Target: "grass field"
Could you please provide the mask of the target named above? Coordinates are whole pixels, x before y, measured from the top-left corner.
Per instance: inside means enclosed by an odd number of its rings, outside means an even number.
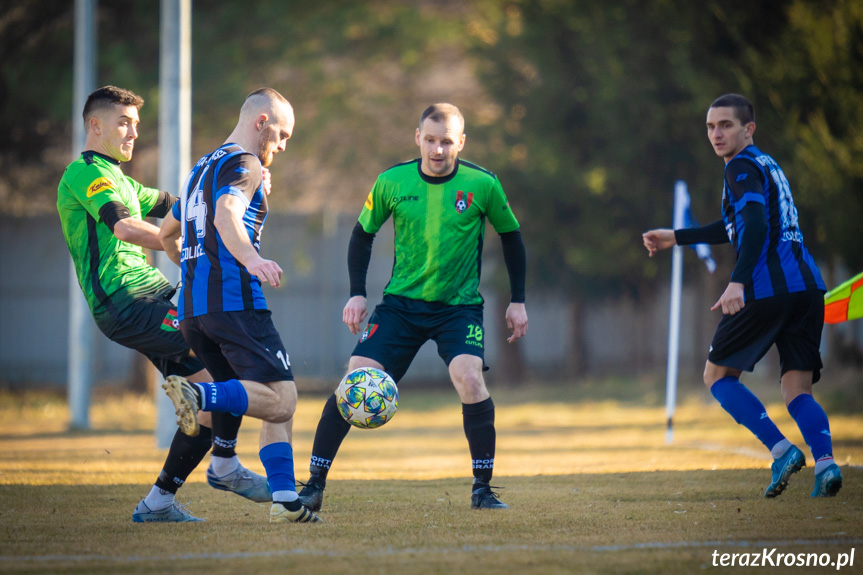
[[[166,453],[154,447],[152,400],[134,395],[96,397],[92,411],[93,431],[69,433],[66,404],[56,396],[0,394],[3,447],[0,475],[0,573],[206,573],[210,574],[311,573],[674,573],[732,569],[716,565],[723,553],[767,554],[771,562],[793,553],[798,560],[848,561],[854,549],[854,564],[842,570],[860,573],[863,558],[863,454],[863,416],[852,413],[831,415],[835,454],[845,477],[844,487],[835,499],[811,501],[812,467],[794,476],[788,490],[775,501],[760,496],[769,480],[769,458],[761,445],[702,393],[685,394],[677,411],[674,444],[665,445],[664,412],[657,399],[640,393],[637,399],[601,386],[590,392],[572,388],[496,392],[498,443],[495,480],[510,511],[471,511],[469,505],[468,453],[455,393],[402,389],[399,415],[383,429],[351,432],[331,472],[322,515],[326,524],[269,526],[268,508],[207,487],[202,464],[178,495],[205,524],[132,524],[130,512],[151,486]],[[294,438],[298,479],[305,479],[314,430],[324,400],[321,395],[302,394],[297,414]],[[257,456],[258,421],[245,420],[238,450],[247,467],[263,472]],[[767,410],[791,440],[805,447],[783,405],[770,403]],[[837,572],[831,567],[767,567],[770,572]],[[760,572],[761,567],[734,568],[735,573]],[[778,389],[761,395],[778,401]]]

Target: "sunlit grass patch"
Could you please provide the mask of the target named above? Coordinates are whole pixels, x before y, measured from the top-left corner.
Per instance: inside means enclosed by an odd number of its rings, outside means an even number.
[[[410,389],[395,418],[379,430],[351,430],[331,470],[322,512],[326,524],[313,526],[269,526],[268,508],[206,486],[203,464],[191,476],[177,497],[206,523],[177,525],[138,525],[131,522],[132,508],[149,491],[167,451],[156,449],[153,433],[154,409],[151,398],[128,394],[98,397],[91,411],[92,431],[68,432],[66,404],[55,396],[0,397],[0,418],[4,423],[4,452],[0,465],[0,571],[27,573],[222,573],[278,571],[288,573],[452,573],[692,572],[706,567],[715,548],[768,541],[792,551],[847,552],[852,545],[863,546],[863,471],[856,467],[863,458],[863,417],[839,414],[831,418],[836,455],[842,467],[846,485],[834,500],[811,500],[812,464],[794,477],[787,491],[775,501],[761,497],[770,474],[766,450],[714,403],[694,394],[683,398],[676,412],[674,442],[666,446],[664,407],[647,402],[594,399],[562,401],[563,394],[508,394],[496,409],[498,445],[494,481],[511,510],[486,513],[469,509],[471,468],[456,394]],[[296,478],[304,481],[314,433],[325,396],[303,394],[295,417]],[[264,471],[257,456],[260,423],[247,417],[240,432],[239,455],[248,468]],[[769,412],[791,440],[805,447],[782,404],[768,403]]]

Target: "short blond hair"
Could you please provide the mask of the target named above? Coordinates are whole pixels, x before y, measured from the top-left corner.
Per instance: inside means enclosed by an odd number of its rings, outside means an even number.
[[[430,119],[435,122],[441,122],[446,123],[451,118],[455,118],[460,122],[463,131],[465,123],[463,115],[457,107],[448,103],[437,103],[430,106],[423,111],[419,123],[419,128],[422,129],[422,124],[426,119]]]

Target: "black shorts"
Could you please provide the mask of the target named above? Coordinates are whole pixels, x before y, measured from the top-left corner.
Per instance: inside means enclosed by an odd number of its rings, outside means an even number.
[[[385,295],[370,317],[367,325],[351,355],[367,357],[380,363],[396,382],[402,378],[422,345],[430,339],[436,342],[439,355],[447,365],[458,355],[471,355],[484,358],[483,305],[449,305],[412,299],[391,295]]]
[[[779,354],[782,376],[789,370],[813,371],[813,383],[820,379],[820,371],[823,366],[819,350],[824,320],[824,302],[823,291],[806,291],[779,295],[748,302],[738,314],[722,316],[712,342],[708,359],[713,364],[751,372],[756,364],[775,342]]]
[[[184,337],[216,381],[239,379],[263,383],[278,381],[293,381],[289,357],[271,318],[271,312],[267,310],[243,310],[245,311],[215,312],[181,320],[180,327]]]
[[[170,285],[165,289],[149,296],[142,296],[122,311],[119,316],[113,316],[106,312],[97,316],[96,321],[103,333],[115,342],[139,352],[148,358],[164,377],[170,375],[189,376],[204,369],[203,364],[196,358],[190,355],[190,348],[181,334],[177,320],[177,309],[170,300],[175,290]]]

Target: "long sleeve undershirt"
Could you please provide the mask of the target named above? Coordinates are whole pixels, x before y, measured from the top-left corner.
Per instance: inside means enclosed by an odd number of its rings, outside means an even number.
[[[765,206],[757,202],[748,202],[739,213],[743,221],[742,232],[740,237],[736,264],[731,276],[731,281],[747,285],[752,282],[752,275],[764,246],[764,242],[767,236],[767,223]],[[722,219],[698,228],[679,229],[674,231],[676,242],[680,245],[690,245],[699,243],[716,244],[728,242],[728,237],[725,231],[724,223]]]
[[[359,221],[353,229],[348,248],[348,267],[350,286],[350,296],[367,296],[366,289],[366,280],[375,234],[368,234],[363,228]],[[505,264],[509,275],[511,295],[511,301],[517,303],[525,303],[526,253],[520,229],[500,234]]]

